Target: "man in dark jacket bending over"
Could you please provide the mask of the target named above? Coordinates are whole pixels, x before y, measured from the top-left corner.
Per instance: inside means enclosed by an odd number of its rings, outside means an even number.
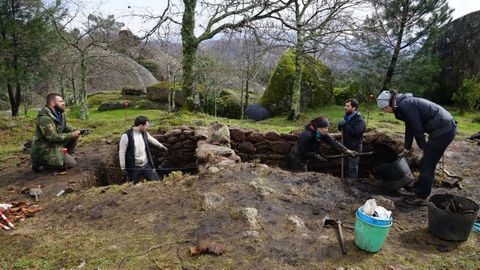
[[[134,121],[134,126],[122,135],[119,145],[119,161],[122,173],[135,183],[138,183],[140,175],[143,175],[147,181],[154,180],[159,180],[159,177],[155,169],[154,161],[149,148],[149,143],[167,152],[168,149],[154,138],[146,131],[149,125],[149,121],[147,117],[143,116],[139,116]]]
[[[357,152],[361,152],[363,147],[363,134],[366,130],[366,126],[365,122],[358,109],[359,102],[353,98],[345,101],[344,109],[346,113],[343,120],[339,121],[338,125],[338,129],[342,131],[343,141],[344,145],[349,149]],[[360,156],[354,157],[347,157],[347,167],[346,178],[358,179],[358,168]]]
[[[338,152],[345,153],[351,156],[357,155],[357,152],[348,149],[343,145],[331,137],[328,132],[329,122],[327,118],[323,116],[319,116],[313,120],[305,127],[305,131],[301,133],[295,145],[291,149],[288,156],[291,169],[297,171],[307,171],[307,165],[312,160],[325,160],[318,152],[320,146],[322,142],[334,147]]]
[[[382,91],[377,100],[377,104],[380,109],[385,112],[394,113],[395,118],[405,122],[405,136],[404,149],[401,155],[405,155],[410,151],[414,137],[419,147],[423,150],[423,156],[420,165],[420,173],[418,182],[415,188],[415,196],[406,197],[404,201],[410,204],[421,205],[426,205],[425,199],[430,195],[435,178],[435,169],[437,164],[448,146],[453,140],[456,134],[456,124],[450,113],[440,106],[432,102],[422,98],[414,97],[410,93],[404,94],[399,94],[395,91]],[[424,133],[429,134],[428,143],[425,139]]]

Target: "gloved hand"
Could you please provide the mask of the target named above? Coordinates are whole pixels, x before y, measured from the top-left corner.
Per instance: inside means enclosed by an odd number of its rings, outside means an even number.
[[[328,160],[326,159],[322,156],[323,155],[318,154],[315,154],[315,158],[316,160],[324,162]]]
[[[398,158],[402,158],[408,155],[410,151],[410,149],[408,149],[404,148],[402,152],[398,155]]]
[[[356,157],[358,154],[358,152],[352,150],[348,150],[344,152],[346,153],[344,154],[346,154],[352,157]]]
[[[342,119],[342,121],[341,119],[338,123],[338,129],[340,132],[341,130],[342,132],[344,125],[345,127],[346,121]]]

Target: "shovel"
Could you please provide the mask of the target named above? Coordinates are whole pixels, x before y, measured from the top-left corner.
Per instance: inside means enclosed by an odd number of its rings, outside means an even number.
[[[341,154],[337,155],[325,156],[324,158],[328,159],[337,158],[350,157],[350,155],[344,154]],[[356,155],[357,156],[365,156],[372,155],[375,153],[372,151],[368,152],[361,152]]]
[[[337,225],[340,240],[341,248],[343,254],[347,254],[347,250],[346,245],[343,234],[342,227],[342,222],[339,220],[330,219],[326,218],[324,222],[324,227],[334,226]]]

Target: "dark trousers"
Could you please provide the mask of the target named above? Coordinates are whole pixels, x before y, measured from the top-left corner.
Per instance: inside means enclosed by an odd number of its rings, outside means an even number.
[[[148,164],[142,167],[136,166],[135,165],[134,169],[127,169],[128,177],[129,175],[129,180],[135,182],[133,183],[138,183],[140,177],[142,174],[147,181],[158,180],[160,179],[156,171],[150,164],[151,163],[146,163]]]
[[[346,168],[346,175],[344,175],[348,178],[352,178],[354,179],[358,178],[358,171],[360,156],[355,156],[357,157],[347,157]],[[359,153],[362,152],[363,146],[361,145],[353,147],[347,147],[351,150],[355,151]]]
[[[448,146],[453,140],[456,133],[456,129],[453,130],[436,138],[429,138],[428,142],[423,150],[423,157],[420,163],[420,173],[418,182],[416,186],[416,196],[420,198],[426,198],[430,195],[435,179],[435,172],[436,166]]]
[[[300,155],[297,145],[294,145],[291,149],[288,155],[289,164],[291,169],[294,171],[306,172],[307,170],[308,160],[303,160]]]
[[[345,176],[348,178],[358,179],[358,169],[360,157],[358,156],[355,157],[347,157],[347,161],[346,163],[347,167],[346,174]]]
[[[72,154],[75,152],[79,137],[77,137],[67,141],[64,145],[64,147],[67,148],[67,153],[71,155]]]

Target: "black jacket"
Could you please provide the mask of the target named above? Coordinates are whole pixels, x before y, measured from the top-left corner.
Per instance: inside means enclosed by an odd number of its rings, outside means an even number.
[[[401,94],[397,96],[397,102],[394,110],[395,118],[404,121],[406,126],[405,133],[405,140],[404,147],[408,149],[412,148],[413,138],[415,138],[418,146],[422,149],[426,146],[425,133],[429,134],[429,138],[437,138],[451,131],[456,127],[456,123],[450,113],[440,106],[426,99],[415,97],[408,93],[409,94]]]
[[[343,141],[345,146],[351,150],[360,151],[362,145],[363,139],[363,134],[366,130],[366,126],[365,122],[363,118],[358,111],[343,127]]]
[[[321,134],[318,140],[315,135],[316,132],[314,128],[309,125],[305,127],[305,131],[300,134],[296,144],[292,148],[290,156],[293,156],[302,160],[308,160],[313,159],[318,152],[320,146],[322,142],[327,144],[333,147],[338,151],[344,153],[347,149],[345,147],[328,134]]]

